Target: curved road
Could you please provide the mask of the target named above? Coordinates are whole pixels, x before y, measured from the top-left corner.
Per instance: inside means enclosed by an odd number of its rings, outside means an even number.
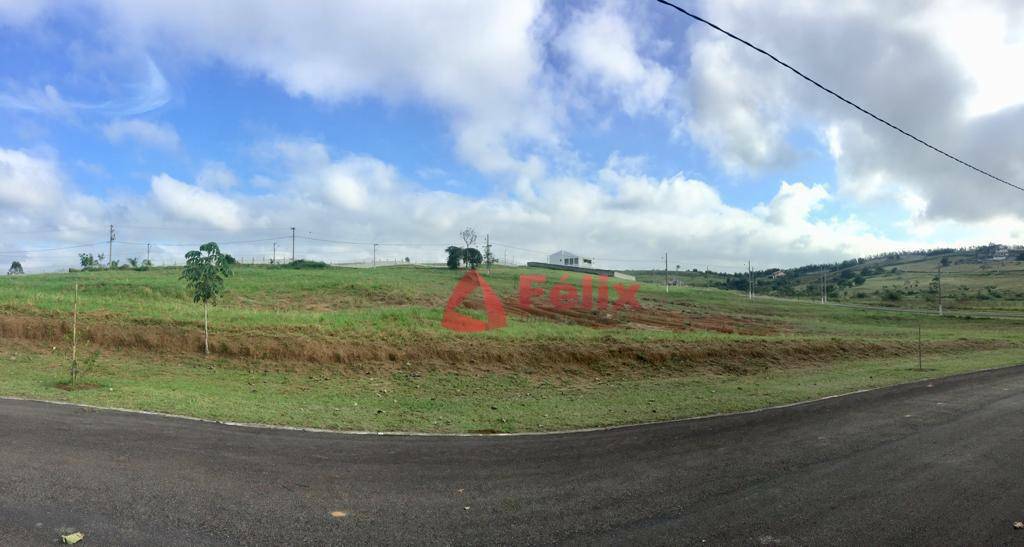
[[[349,435],[228,426],[173,418],[13,400],[0,400],[0,545],[52,545],[61,531],[82,530],[86,545],[365,544],[601,543],[710,544],[1024,544],[1024,530],[1012,530],[1012,521],[1024,520],[1024,366],[875,391],[756,413],[582,433],[512,437],[442,437]]]

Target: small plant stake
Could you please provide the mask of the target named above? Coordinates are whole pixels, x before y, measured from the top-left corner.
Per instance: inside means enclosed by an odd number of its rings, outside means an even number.
[[[77,320],[78,312],[79,286],[76,282],[75,287],[75,297],[73,311],[73,336],[72,351],[71,374],[71,383],[73,389],[76,384],[78,374],[77,351]]]
[[[925,370],[922,368],[921,351],[921,321],[919,318],[918,323],[918,370],[920,371]]]

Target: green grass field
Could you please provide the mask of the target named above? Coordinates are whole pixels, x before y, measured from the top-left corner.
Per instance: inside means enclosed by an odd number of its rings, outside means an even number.
[[[463,271],[409,266],[296,270],[242,265],[228,281],[226,297],[211,311],[211,357],[201,354],[202,307],[193,303],[173,269],[100,271],[9,277],[0,280],[0,394],[160,411],[225,420],[356,430],[483,431],[528,431],[603,426],[744,410],[921,378],[1018,363],[1024,356],[1021,320],[922,316],[842,308],[767,298],[749,299],[739,293],[707,288],[642,285],[639,311],[555,310],[548,305],[525,311],[515,306],[520,273],[546,275],[548,288],[559,281],[563,272],[498,267],[485,279],[505,301],[509,327],[480,333],[452,333],[439,325],[448,296]],[[82,379],[95,387],[67,392],[58,384],[67,380],[75,283],[79,284],[79,355],[99,354],[96,363]],[[917,371],[919,327],[925,371]],[[466,313],[482,316],[477,298]],[[578,273],[566,280],[579,286]]]

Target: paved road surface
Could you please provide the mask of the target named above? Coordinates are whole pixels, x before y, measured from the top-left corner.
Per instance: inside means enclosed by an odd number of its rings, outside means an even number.
[[[0,545],[52,545],[61,529],[84,530],[87,545],[302,544],[481,544],[485,543],[718,544],[1024,544],[1024,531],[1013,531],[1011,522],[1024,519],[1024,367],[941,380],[758,413],[567,435],[512,437],[379,437],[235,427],[178,419],[11,400],[0,401]]]

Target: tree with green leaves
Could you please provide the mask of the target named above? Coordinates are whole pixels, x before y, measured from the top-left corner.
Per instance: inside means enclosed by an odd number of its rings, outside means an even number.
[[[193,301],[197,303],[202,302],[204,307],[204,345],[205,353],[209,354],[208,308],[223,292],[225,279],[232,275],[231,266],[235,261],[230,255],[222,253],[215,242],[209,242],[200,246],[199,250],[188,251],[185,256],[186,260],[180,278],[186,281],[188,288],[193,291]]]
[[[456,246],[448,246],[445,250],[448,256],[447,259],[447,266],[451,269],[458,269],[463,258],[463,249]]]
[[[472,269],[475,269],[485,260],[481,252],[474,248],[470,247],[462,250],[463,251],[462,256],[465,264]]]
[[[6,275],[17,275],[24,274],[24,271],[22,265],[19,261],[13,261]]]
[[[79,253],[80,262],[82,269],[93,269],[98,267],[100,262],[102,262],[103,255],[100,255],[100,259],[98,260],[90,253]]]

